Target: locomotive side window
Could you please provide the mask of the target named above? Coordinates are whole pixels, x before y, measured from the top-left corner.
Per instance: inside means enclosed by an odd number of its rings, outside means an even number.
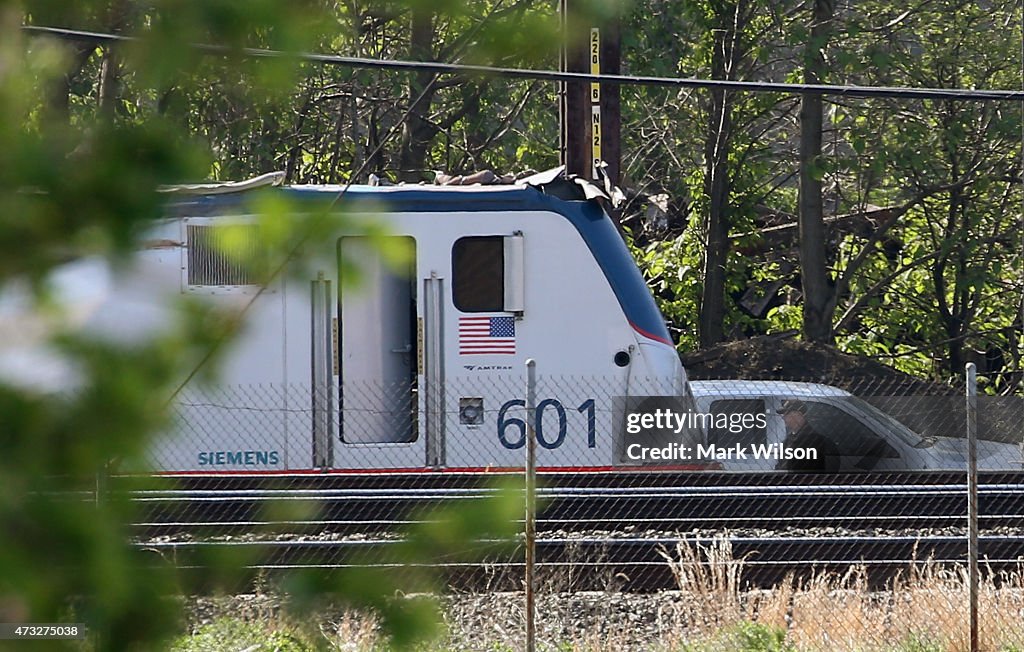
[[[452,251],[452,291],[455,308],[463,312],[496,312],[503,311],[505,306],[504,283],[505,285],[504,236],[473,236],[460,238],[454,243]]]
[[[708,431],[708,443],[723,447],[759,445],[767,444],[767,427],[758,427],[756,423],[747,428],[711,427]],[[711,404],[710,411],[713,415],[725,414],[738,416],[728,419],[732,423],[739,423],[743,420],[742,415],[756,415],[765,413],[765,401],[761,399],[732,399],[715,401]],[[748,417],[747,422],[751,421]]]

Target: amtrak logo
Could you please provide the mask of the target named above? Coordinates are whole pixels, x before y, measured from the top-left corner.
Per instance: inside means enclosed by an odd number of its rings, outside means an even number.
[[[462,365],[468,371],[502,371],[511,370],[513,366],[499,365]]]

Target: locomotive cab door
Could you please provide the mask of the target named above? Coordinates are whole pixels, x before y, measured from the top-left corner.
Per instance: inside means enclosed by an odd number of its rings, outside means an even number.
[[[419,429],[418,362],[420,351],[418,336],[415,240],[407,235],[371,239],[361,236],[346,236],[339,239],[337,249],[339,285],[337,335],[339,439],[343,448],[335,463],[340,466],[405,466],[422,463],[422,451],[412,458],[399,447],[389,453],[383,452],[384,446],[417,442]]]

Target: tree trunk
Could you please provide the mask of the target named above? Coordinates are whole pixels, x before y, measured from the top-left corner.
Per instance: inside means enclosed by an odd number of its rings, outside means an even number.
[[[313,83],[309,81],[309,86],[307,90],[295,125],[293,130],[294,136],[293,135],[294,144],[289,150],[285,170],[285,181],[290,184],[297,182],[297,176],[300,169],[300,164],[303,149],[301,143],[301,136],[305,123],[312,108],[315,87]],[[339,109],[339,115],[343,112]]]
[[[103,48],[103,56],[101,64],[98,98],[98,106],[100,115],[107,119],[112,119],[116,111],[116,104],[120,94],[119,87],[120,78],[118,56],[115,46],[108,45]]]
[[[706,233],[703,276],[704,283],[699,321],[699,340],[702,348],[713,346],[724,339],[725,294],[726,274],[725,265],[729,248],[728,231],[729,227],[728,202],[730,188],[728,158],[731,123],[731,115],[727,92],[713,89],[709,129],[705,145],[705,191],[709,205]]]
[[[730,224],[729,211],[730,179],[729,158],[732,136],[732,97],[726,90],[712,89],[708,128],[705,140],[705,168],[704,191],[708,201],[703,276],[703,287],[698,325],[700,347],[707,348],[724,340],[724,319],[726,311],[726,263],[729,246],[728,233]],[[738,24],[738,6],[733,2],[719,7],[713,34],[714,41],[711,65],[712,79],[731,79],[739,56],[736,45],[739,31],[743,27]]]
[[[429,115],[434,95],[432,84],[435,77],[433,73],[427,72],[412,73],[408,88],[408,99],[411,108],[404,124],[399,163],[399,178],[404,181],[415,182],[421,181],[426,167],[426,158],[429,147],[436,130],[427,119]],[[435,38],[432,12],[423,5],[418,5],[412,9],[412,20],[410,46],[410,59],[425,61],[433,58],[431,47]]]
[[[109,43],[103,47],[98,94],[98,106],[100,115],[107,119],[112,119],[116,113],[118,100],[121,96],[121,74],[118,48],[115,44]],[[117,34],[123,33],[131,20],[131,3],[127,0],[112,0],[107,10],[107,31]]]
[[[46,108],[48,118],[61,122],[67,122],[70,117],[70,102],[71,86],[75,79],[80,73],[96,49],[94,44],[73,45],[73,54],[70,67],[64,74],[56,77],[51,83],[48,93]]]
[[[963,288],[963,277],[968,271],[962,247],[969,237],[967,220],[964,214],[966,198],[961,188],[953,187],[950,192],[943,237],[945,243],[962,243],[954,246],[939,258],[932,270],[939,317],[946,335],[947,367],[951,375],[956,376],[963,373],[965,361],[964,350],[965,346],[964,337],[969,327],[969,292]],[[954,144],[949,144],[950,179],[960,178],[960,160]],[[953,276],[952,291],[947,285],[946,274],[951,271]]]
[[[805,340],[812,342],[831,343],[833,339],[832,323],[836,299],[827,268],[822,193],[822,140],[823,112],[821,95],[805,94],[802,99],[800,117],[801,126],[799,156],[800,179],[799,198],[799,221],[801,278],[803,293],[803,333]],[[832,0],[808,0],[812,13],[812,24],[805,54],[804,83],[820,84],[825,75],[825,63],[823,52],[829,37],[829,26],[833,13]]]

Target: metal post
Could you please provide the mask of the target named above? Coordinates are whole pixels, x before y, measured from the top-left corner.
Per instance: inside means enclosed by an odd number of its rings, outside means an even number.
[[[446,416],[444,412],[445,405],[444,340],[443,334],[444,312],[444,298],[443,280],[435,271],[431,271],[430,278],[424,280],[425,310],[425,357],[426,373],[425,377],[426,463],[432,467],[442,467],[445,463]]]
[[[109,476],[109,462],[105,462],[96,474],[95,495],[95,505],[98,509],[103,504],[105,496],[107,492]]]
[[[968,455],[967,475],[968,485],[968,552],[969,576],[970,652],[978,652],[978,532],[977,469],[977,390],[976,367],[974,363],[966,363],[966,412]]]
[[[333,368],[333,345],[331,303],[331,282],[321,270],[311,284],[311,370],[312,392],[312,468],[325,469],[333,466],[334,405],[332,388]]]
[[[526,558],[525,565],[526,636],[526,652],[534,652],[536,643],[535,614],[535,546],[536,532],[535,528],[536,454],[535,414],[536,402],[536,362],[531,358],[526,361],[527,373],[527,383],[526,406],[527,410],[526,429],[526,466],[525,470],[526,494],[525,535]]]

